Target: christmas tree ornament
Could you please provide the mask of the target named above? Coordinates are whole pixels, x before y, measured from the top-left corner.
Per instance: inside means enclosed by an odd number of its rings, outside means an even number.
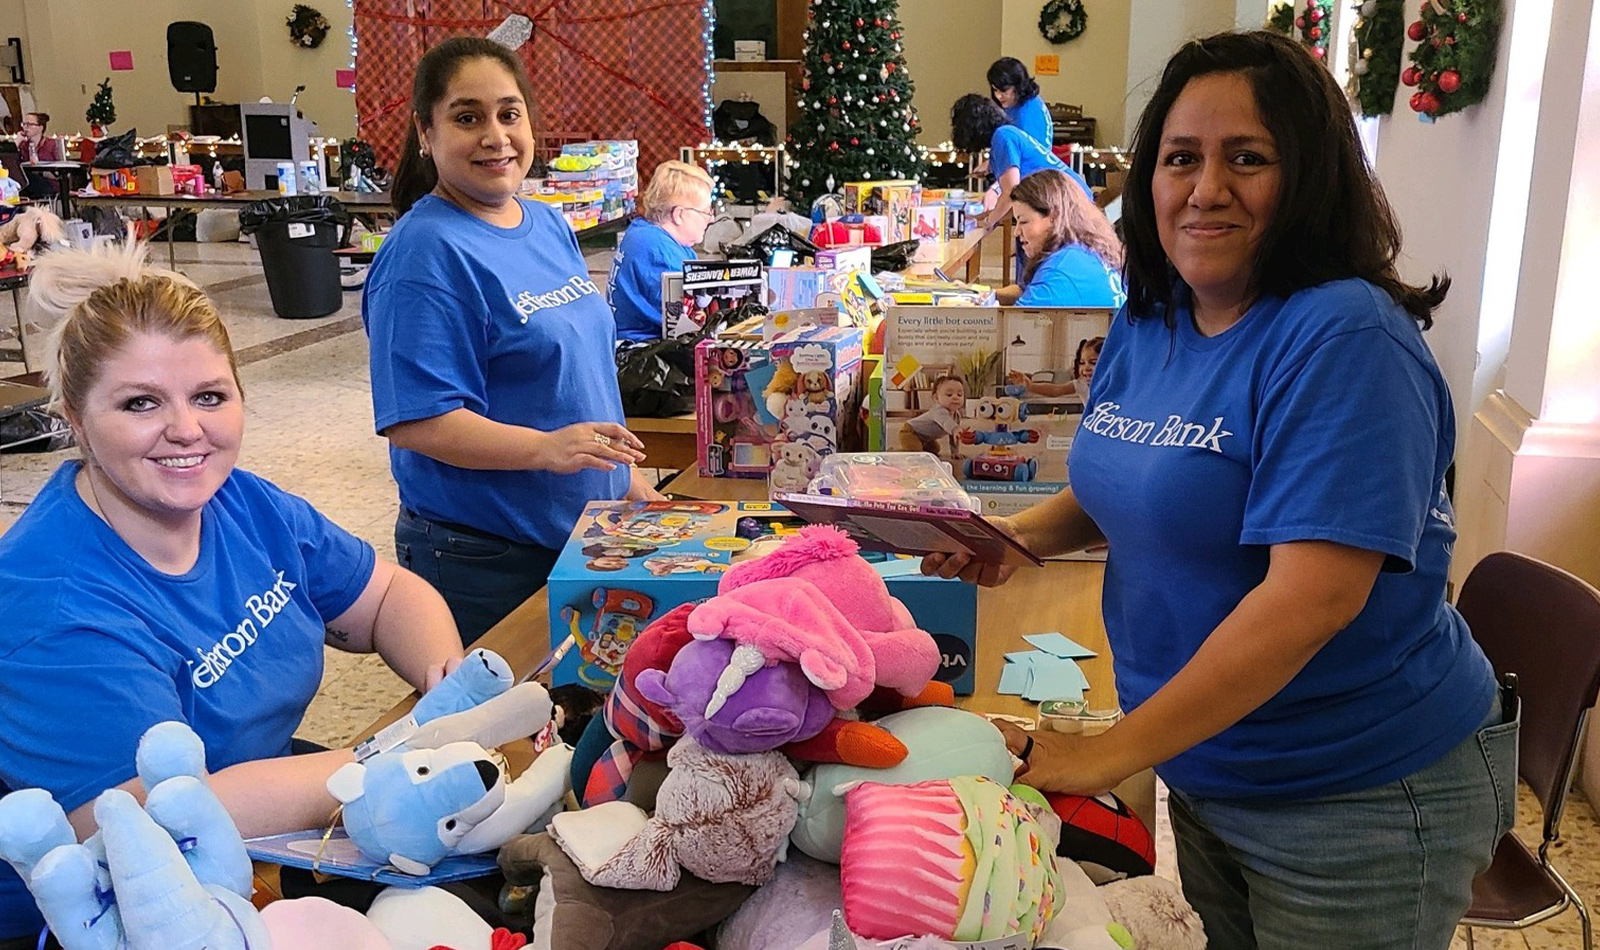
[[[1419,41],[1423,40],[1426,34],[1426,29],[1421,21],[1419,20],[1411,23],[1407,28],[1407,36],[1414,41]]]
[[[1454,70],[1445,70],[1439,76],[1437,83],[1439,90],[1448,95],[1458,91],[1461,84],[1460,74]]]

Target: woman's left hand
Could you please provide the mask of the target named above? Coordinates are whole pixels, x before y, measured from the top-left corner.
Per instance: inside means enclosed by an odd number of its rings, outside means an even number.
[[[1104,734],[1093,736],[1063,733],[1048,729],[1024,730],[1013,724],[1002,720],[994,722],[1005,738],[1009,752],[1020,758],[1026,750],[1027,756],[1015,775],[1016,780],[1043,792],[1091,796],[1108,792],[1128,776],[1114,774],[1107,753],[1111,747],[1104,742]]]
[[[441,662],[433,664],[428,668],[422,692],[426,693],[434,688],[447,676],[460,666],[462,659],[460,655]]]
[[[668,500],[665,495],[660,492],[635,468],[632,472],[629,491],[624,495],[624,500],[631,501],[663,501]]]

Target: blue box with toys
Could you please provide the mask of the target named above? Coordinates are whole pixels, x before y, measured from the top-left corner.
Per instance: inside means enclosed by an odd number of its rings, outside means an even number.
[[[601,691],[611,688],[628,647],[644,627],[676,606],[713,597],[722,574],[732,565],[767,553],[806,523],[778,505],[762,502],[679,501],[647,502],[593,502],[586,509],[550,574],[548,585],[551,649],[572,635],[576,644],[553,669],[552,685],[578,683]],[[940,681],[950,682],[957,695],[969,695],[974,687],[977,590],[973,585],[921,575],[917,559],[864,551],[894,595],[908,608],[920,627],[933,635],[942,655]]]
[[[763,341],[761,320],[755,318],[716,337],[701,341],[696,348],[697,445],[702,476],[766,477],[775,474],[782,484],[801,488],[816,473],[817,460],[831,452],[856,449],[862,443],[861,404],[864,333],[858,328],[810,326]]]

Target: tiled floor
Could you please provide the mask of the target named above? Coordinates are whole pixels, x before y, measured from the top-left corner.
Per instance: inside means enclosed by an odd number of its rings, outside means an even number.
[[[243,245],[186,245],[178,249],[179,266],[194,280],[213,289],[241,358],[248,426],[240,464],[303,496],[336,521],[390,556],[396,499],[383,440],[372,434],[365,337],[360,331],[358,293],[346,293],[344,309],[320,320],[286,321],[273,315],[254,251]],[[406,693],[406,687],[375,658],[328,651],[323,685],[300,730],[304,737],[328,744],[342,743]],[[1591,905],[1600,905],[1600,824],[1586,802],[1575,798],[1564,823],[1565,837],[1555,850],[1555,862]],[[0,531],[6,527],[68,453],[0,456]],[[1581,947],[1576,916],[1570,913],[1520,933],[1478,931],[1478,947],[1550,950]],[[1518,830],[1531,842],[1538,837],[1537,808],[1524,789]],[[1161,873],[1173,874],[1171,835],[1163,816],[1156,829]],[[590,273],[603,280],[610,259],[607,252],[590,254]],[[0,326],[10,326],[8,303],[0,302]],[[0,363],[0,376],[21,372],[21,365]],[[1466,946],[1459,936],[1453,947]]]

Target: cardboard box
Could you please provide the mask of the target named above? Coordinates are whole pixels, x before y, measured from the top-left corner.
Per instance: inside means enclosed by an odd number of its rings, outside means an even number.
[[[724,319],[728,314],[750,303],[760,303],[764,298],[764,268],[760,263],[752,261],[713,261],[691,260],[682,265],[681,306],[675,314],[664,309],[663,337],[674,338],[698,332],[708,324]]]
[[[595,502],[588,506],[552,570],[548,584],[551,648],[576,631],[580,642],[553,671],[554,684],[580,683],[598,689],[609,689],[629,645],[649,622],[681,604],[710,598],[727,567],[765,553],[804,523],[769,502]],[[920,626],[934,636],[944,659],[938,678],[951,683],[958,694],[972,693],[977,602],[975,585],[921,576],[916,560],[869,553],[892,593],[906,605]]]
[[[864,331],[856,328],[811,326],[765,341],[758,322],[701,342],[696,346],[697,445],[702,476],[768,477],[770,473],[778,485],[797,491],[815,474],[821,457],[836,451],[853,451],[863,444],[859,416]]]
[[[177,194],[172,166],[137,166],[134,171],[137,182],[137,193],[144,195],[161,196],[169,196]]]
[[[867,379],[866,407],[867,429],[867,450],[873,452],[882,452],[886,450],[884,442],[883,385],[883,372],[882,355],[868,357],[870,369]]]
[[[734,40],[734,60],[740,62],[764,61],[766,57],[766,42],[761,40]]]
[[[847,271],[872,271],[871,248],[866,246],[842,246],[820,250],[815,254],[814,264],[818,269]]]
[[[983,515],[1011,515],[1055,494],[1068,485],[1066,458],[1085,410],[1074,368],[1083,341],[1106,335],[1114,310],[1096,309],[893,305],[886,319],[882,420],[886,450],[930,451],[951,462],[964,488],[981,501]],[[934,386],[942,377],[954,377],[960,384],[959,418],[949,409],[947,385]]]
[[[876,216],[884,217],[884,244],[912,239],[917,207],[921,204],[921,185],[913,180],[881,180],[875,181],[845,183],[844,196],[847,213],[859,213],[871,220]]]

